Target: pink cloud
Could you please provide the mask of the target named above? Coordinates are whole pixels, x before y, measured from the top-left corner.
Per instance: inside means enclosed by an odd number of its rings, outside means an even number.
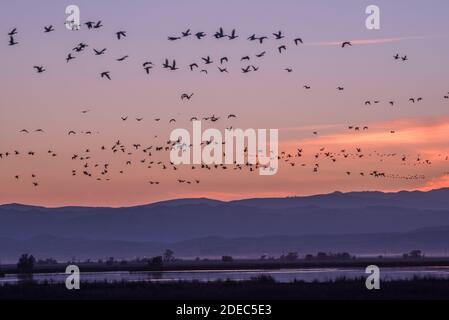
[[[382,44],[398,42],[406,40],[416,40],[429,38],[430,37],[420,36],[414,36],[410,37],[399,37],[389,38],[367,39],[358,39],[350,40],[350,42],[354,45],[367,45]],[[310,43],[307,45],[314,46],[341,46],[341,44],[345,41],[332,41],[328,42],[318,42]]]
[[[442,188],[448,188],[449,186],[449,175],[441,175],[443,176],[436,177],[426,182],[422,187],[418,188],[418,190],[423,191],[429,191]]]

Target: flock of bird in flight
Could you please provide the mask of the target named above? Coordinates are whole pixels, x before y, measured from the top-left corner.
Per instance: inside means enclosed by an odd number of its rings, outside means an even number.
[[[140,142],[127,145],[118,140],[108,146],[102,145],[96,148],[101,152],[109,152],[113,155],[121,154],[127,157],[119,168],[114,168],[111,163],[101,163],[93,160],[93,149],[88,148],[71,156],[71,161],[78,161],[80,168],[71,170],[71,176],[80,175],[100,181],[110,181],[111,170],[116,170],[120,174],[124,174],[128,167],[138,165],[148,169],[156,168],[162,170],[179,170],[173,163],[153,158],[156,154],[170,151],[175,148],[182,150],[193,147],[179,140],[143,146]],[[325,159],[332,163],[346,159],[360,159],[370,157],[376,157],[381,164],[386,158],[399,159],[403,165],[416,166],[433,164],[430,160],[416,156],[393,153],[363,152],[359,146],[351,150],[342,149],[337,152],[332,152],[323,147],[317,152],[310,154],[313,161],[309,164],[301,160],[305,157],[303,148],[299,147],[293,152],[281,151],[277,159],[289,167],[311,167],[314,173],[318,173],[320,168],[320,159]],[[188,65],[187,70],[194,71],[198,70],[206,75],[209,71],[204,67],[215,64],[219,73],[229,73],[227,65],[230,59],[226,56],[220,57],[216,62],[209,56],[201,57],[201,62],[193,62]],[[222,164],[212,165],[191,165],[190,170],[231,170],[255,172],[262,165],[258,163],[252,164],[248,163],[242,164],[235,163],[231,166]],[[345,175],[371,176],[377,178],[387,178],[413,180],[427,178],[422,174],[403,175],[387,173],[379,170],[370,170],[358,172],[345,171]],[[262,58],[268,53],[262,51],[253,57],[246,55],[240,58],[240,62],[248,64],[240,68],[242,73],[257,72],[260,67],[250,62]],[[283,41],[287,38],[281,30],[269,36],[252,34],[246,40],[263,45],[266,40],[271,38],[276,41]],[[201,31],[193,33],[190,28],[177,35],[168,36],[167,40],[173,42],[188,38],[195,38],[199,40],[207,37],[207,33]],[[234,28],[227,34],[222,27],[212,35],[214,39],[234,40],[240,37]],[[89,48],[88,44],[81,42],[72,49],[65,59],[67,63],[77,58],[77,55]],[[161,65],[164,70],[175,71],[181,69],[176,61],[166,58]],[[9,40],[9,46],[17,46],[19,34],[16,27],[8,32]],[[102,20],[98,21],[89,21],[85,23],[88,30],[95,30],[103,27]],[[0,153],[0,160],[15,156],[21,156],[22,152],[15,150]],[[141,66],[145,73],[149,75],[156,64],[150,61],[144,61]],[[70,130],[66,133],[70,136],[80,134],[91,135],[100,132],[93,130],[82,131]],[[200,180],[196,178],[192,180],[177,178],[176,182],[182,184],[199,184]],[[222,118],[213,114],[199,118],[204,121],[217,122]],[[20,130],[20,134],[45,133],[44,129],[39,128],[34,130],[26,129]],[[114,34],[118,41],[126,39],[128,31],[120,30]],[[347,128],[356,132],[369,130],[368,126],[361,126],[351,125]],[[408,62],[408,56],[397,53],[393,57],[395,61]],[[99,49],[93,48],[93,55],[98,56],[105,55],[108,49],[104,48]],[[190,101],[195,93],[182,93],[179,98],[183,101]],[[99,73],[101,78],[109,80],[113,79],[110,71],[106,70]],[[277,48],[278,55],[288,50],[287,44],[281,42]],[[34,70],[40,74],[46,72],[46,67],[39,65],[33,65]],[[380,100],[365,100],[364,106],[370,106],[380,104]],[[305,43],[301,37],[295,37],[291,43],[297,46]],[[423,101],[423,97],[410,97],[408,103],[419,103]],[[43,33],[50,33],[55,31],[54,25],[50,25],[43,28]],[[36,173],[30,175],[34,187],[39,186]],[[340,44],[342,49],[354,46],[350,41],[345,41]],[[116,62],[123,62],[129,59],[129,54],[116,58]],[[223,117],[228,122],[237,117],[234,113]],[[52,158],[58,157],[57,153],[51,149],[46,152]],[[26,151],[22,153],[29,156],[37,156],[35,151]],[[121,116],[121,122],[130,121],[129,115]],[[151,180],[147,182],[152,185],[159,185],[161,181]],[[345,86],[337,86],[336,91],[344,92]],[[308,90],[312,89],[311,85],[305,84],[302,89]],[[386,102],[391,106],[397,104],[393,99]],[[139,122],[143,121],[144,117],[134,117],[135,121]],[[20,181],[22,176],[16,173],[13,178]],[[283,69],[288,73],[293,72],[293,68],[289,67]],[[176,123],[176,118],[171,118],[167,121],[171,124]],[[91,113],[90,109],[80,111],[84,115]],[[212,141],[206,141],[201,144],[206,145],[217,142]],[[251,156],[247,148],[245,148],[245,156]],[[449,100],[449,92],[442,97]],[[189,121],[200,119],[194,115]],[[155,118],[154,122],[159,122],[162,118]],[[447,156],[440,155],[444,160],[448,160]],[[313,131],[313,135],[319,135],[318,131]],[[396,132],[391,130],[391,135]]]

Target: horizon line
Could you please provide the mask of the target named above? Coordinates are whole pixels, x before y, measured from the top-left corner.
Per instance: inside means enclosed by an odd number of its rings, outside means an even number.
[[[376,190],[354,191],[349,191],[345,192],[341,191],[336,191],[325,193],[320,193],[309,195],[295,195],[280,197],[263,197],[241,198],[230,200],[222,200],[204,197],[178,198],[173,198],[147,203],[125,206],[103,206],[73,205],[47,206],[14,202],[10,203],[0,203],[0,208],[6,206],[18,206],[33,207],[49,209],[78,208],[110,209],[131,208],[154,205],[177,201],[188,200],[206,200],[224,203],[230,203],[234,202],[251,200],[272,199],[304,198],[306,198],[331,195],[336,194],[365,193],[378,193],[387,194],[410,193],[428,193],[443,190],[449,190],[449,187],[442,187],[444,188],[439,188],[427,190],[421,190],[417,189],[409,190],[387,191]]]

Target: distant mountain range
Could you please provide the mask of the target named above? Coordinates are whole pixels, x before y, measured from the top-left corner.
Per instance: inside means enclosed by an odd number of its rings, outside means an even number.
[[[49,208],[16,204],[0,205],[0,259],[15,257],[23,252],[38,253],[43,257],[104,257],[109,255],[126,257],[145,256],[159,254],[168,246],[180,255],[191,256],[231,254],[245,256],[259,255],[263,253],[276,254],[292,250],[304,253],[318,251],[349,251],[354,253],[391,252],[402,252],[413,249],[429,250],[433,252],[444,252],[449,246],[449,214],[449,188],[425,192],[400,192],[396,193],[364,192],[336,193],[306,197],[250,199],[226,202],[207,199],[179,199],[132,207],[118,208],[73,207]]]

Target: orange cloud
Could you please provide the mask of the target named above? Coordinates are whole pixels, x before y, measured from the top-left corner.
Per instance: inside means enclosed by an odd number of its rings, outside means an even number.
[[[449,141],[447,138],[449,135],[449,117],[440,117],[438,118],[414,119],[400,119],[392,121],[372,123],[368,124],[368,130],[361,130],[357,132],[350,130],[345,126],[338,126],[345,132],[335,132],[320,134],[316,137],[312,137],[299,140],[292,138],[285,141],[285,146],[328,146],[337,145],[342,147],[347,146],[372,146],[376,147],[381,146],[397,146],[403,149],[415,149],[420,152],[428,151],[433,153],[437,150],[449,150]],[[299,131],[301,128],[285,128],[280,130],[288,135],[295,131]],[[327,126],[327,128],[336,128],[337,126]]]
[[[445,188],[449,188],[449,175],[444,175],[432,179],[428,181],[427,181],[425,185],[417,189],[417,190],[422,191],[430,191],[436,189]]]

